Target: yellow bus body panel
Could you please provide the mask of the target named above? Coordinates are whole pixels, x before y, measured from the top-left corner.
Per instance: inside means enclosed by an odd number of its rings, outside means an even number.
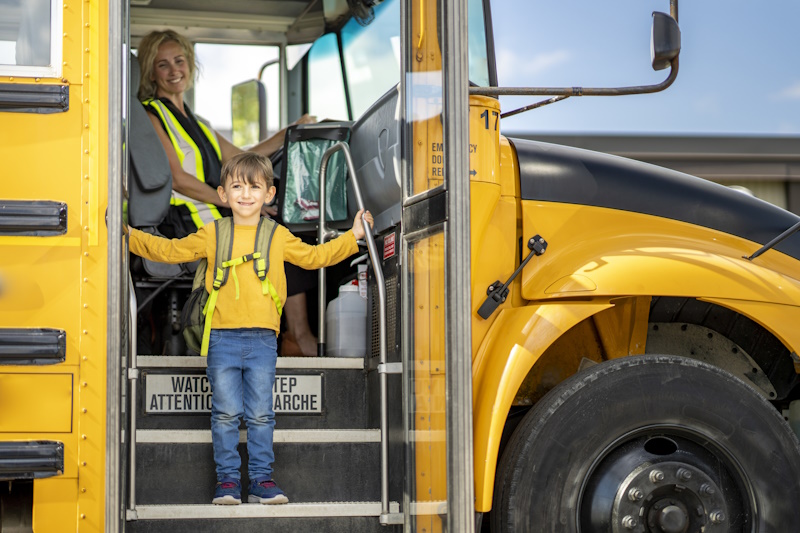
[[[109,68],[122,69],[121,58],[108,57],[108,2],[88,1],[63,0],[62,77],[57,79],[0,76],[0,83],[66,85],[69,89],[69,110],[50,114],[0,112],[0,154],[3,164],[0,198],[5,200],[66,202],[67,206],[67,230],[64,235],[43,237],[29,236],[0,236],[0,328],[55,328],[66,332],[66,361],[48,366],[0,366],[0,439],[7,441],[54,440],[64,443],[64,471],[61,475],[33,481],[33,528],[37,533],[98,532],[105,531],[107,312],[108,251],[105,218],[109,181],[108,170]]]
[[[527,265],[521,274],[523,297],[529,300],[539,300],[572,296],[688,296],[702,298],[723,298],[793,305],[800,301],[799,262],[774,250],[752,261],[742,258],[760,248],[760,244],[708,228],[654,216],[611,209],[569,204],[522,201],[523,234],[540,233],[549,243],[547,253]]]
[[[73,378],[72,374],[16,373],[0,373],[0,404],[3,408],[0,417],[0,433],[21,433],[25,432],[58,433],[70,433],[72,429],[72,400]]]

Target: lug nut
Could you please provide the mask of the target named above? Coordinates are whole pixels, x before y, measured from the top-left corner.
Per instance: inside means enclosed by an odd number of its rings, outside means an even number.
[[[622,520],[622,525],[627,529],[634,529],[637,525],[637,520],[633,517],[630,515],[626,515]]]
[[[658,483],[664,480],[665,477],[663,472],[659,470],[654,470],[650,472],[649,478],[652,483]]]
[[[690,480],[692,476],[692,474],[690,470],[682,468],[680,468],[677,473],[677,476],[680,480],[685,482]]]
[[[710,521],[714,524],[719,524],[725,521],[725,516],[723,512],[721,511],[714,511],[709,514]]]
[[[706,483],[700,486],[700,493],[703,495],[709,496],[713,496],[716,492],[713,486],[710,485]]]
[[[635,502],[641,500],[644,496],[643,491],[637,488],[631,488],[628,492],[628,497],[630,501]]]

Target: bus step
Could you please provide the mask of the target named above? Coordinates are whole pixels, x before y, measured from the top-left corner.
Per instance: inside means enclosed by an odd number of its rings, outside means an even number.
[[[276,430],[274,442],[274,479],[293,502],[306,502],[340,500],[367,501],[377,499],[380,494],[380,455],[379,430]],[[161,504],[203,504],[211,501],[216,479],[210,431],[137,431],[136,478],[136,501],[142,505]],[[248,451],[244,439],[240,438],[239,453],[241,457],[242,484],[245,491],[249,481],[247,474]]]
[[[273,443],[332,443],[380,443],[380,429],[275,429],[273,439]],[[136,444],[211,444],[211,430],[151,430],[141,429],[136,432]],[[240,443],[246,443],[247,430],[243,428],[240,432]]]
[[[311,502],[279,505],[246,504],[230,506],[198,505],[146,505],[127,512],[126,531],[130,533],[196,533],[202,531],[213,531],[217,533],[262,533],[266,531],[280,531],[286,533],[305,533],[317,531],[329,533],[400,533],[402,525],[380,526],[380,502]],[[390,513],[399,513],[399,507],[397,502],[390,502]]]
[[[188,505],[140,505],[133,511],[128,510],[128,520],[181,520],[196,519],[200,520],[219,519],[275,518],[356,517],[376,517],[376,522],[381,513],[381,502],[346,502],[332,501],[325,502],[290,503],[279,505],[248,504],[236,505],[216,505],[210,504]],[[390,501],[390,513],[399,513],[399,503]]]
[[[364,369],[364,358],[334,357],[277,357],[276,369],[312,369],[316,370],[333,369]],[[200,356],[176,356],[138,355],[137,360],[137,368],[160,368],[177,369],[181,368],[202,369],[207,368],[207,358]]]

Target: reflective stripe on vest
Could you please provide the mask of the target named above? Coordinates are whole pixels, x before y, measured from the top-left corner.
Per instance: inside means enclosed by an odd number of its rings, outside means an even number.
[[[159,100],[150,99],[144,101],[143,104],[149,106],[156,111],[162,122],[166,126],[166,130],[183,170],[205,184],[205,177],[201,151],[171,111]],[[189,210],[191,217],[197,228],[222,217],[215,205],[201,202],[190,198],[173,190],[170,204],[175,206],[185,205]],[[209,127],[198,117],[198,125],[210,142],[217,156],[221,161],[221,151],[216,137]]]

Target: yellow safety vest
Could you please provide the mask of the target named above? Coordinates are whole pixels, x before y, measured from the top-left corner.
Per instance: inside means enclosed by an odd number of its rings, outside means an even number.
[[[164,125],[180,162],[182,169],[205,184],[205,178],[202,156],[202,152],[174,115],[164,103],[156,99],[148,99],[142,103],[155,110]],[[192,219],[198,229],[206,224],[223,217],[215,205],[201,202],[172,190],[171,205],[184,205],[188,208]],[[198,125],[212,145],[218,158],[221,160],[221,151],[215,135],[208,124],[198,117]]]

